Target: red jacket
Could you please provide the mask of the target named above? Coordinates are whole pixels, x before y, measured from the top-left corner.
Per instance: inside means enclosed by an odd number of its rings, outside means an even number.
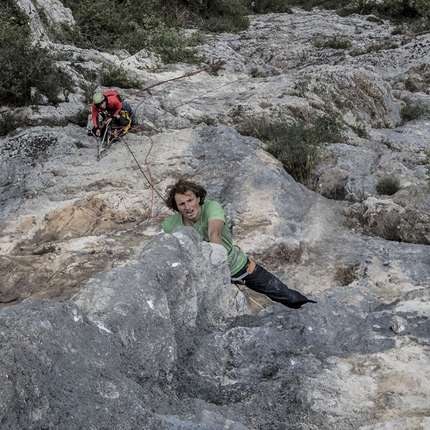
[[[111,115],[116,116],[119,114],[122,108],[122,101],[119,97],[118,93],[114,90],[106,90],[103,94],[107,99],[107,106],[105,110]],[[100,128],[98,122],[98,113],[104,111],[104,109],[98,107],[92,102],[92,115],[93,123],[96,128]]]

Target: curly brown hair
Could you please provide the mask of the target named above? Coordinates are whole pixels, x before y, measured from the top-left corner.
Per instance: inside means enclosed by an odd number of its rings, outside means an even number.
[[[184,194],[191,191],[197,196],[195,197],[200,197],[199,205],[203,205],[207,192],[205,188],[198,183],[190,179],[188,175],[184,175],[173,185],[168,186],[166,189],[166,196],[165,200],[166,206],[176,212],[179,212],[175,199],[175,194]]]

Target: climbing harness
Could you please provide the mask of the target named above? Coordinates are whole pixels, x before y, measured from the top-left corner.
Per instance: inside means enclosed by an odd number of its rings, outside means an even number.
[[[240,277],[231,278],[231,282],[234,283],[239,290],[246,298],[265,310],[266,308],[252,298],[246,286],[246,282],[245,278],[255,270],[256,264],[254,261],[250,260],[246,267],[246,272],[239,276]],[[235,254],[233,258],[232,263],[230,263],[230,267],[233,266],[234,262],[237,258],[238,253],[235,247]]]
[[[92,135],[96,138],[99,138],[97,148],[97,161],[99,161],[102,157],[106,155],[109,149],[114,143],[117,144],[120,138],[129,132],[131,127],[132,121],[127,111],[121,110],[119,115],[125,125],[120,125],[120,126],[112,124],[112,119],[106,111],[99,113],[104,118],[101,129],[103,132],[103,136],[97,136],[93,130],[93,126],[94,126],[91,115],[88,116],[87,131],[88,135]],[[111,121],[107,120],[111,119]]]
[[[246,265],[246,269],[245,273],[244,273],[238,277],[234,278],[230,278],[233,283],[238,283],[244,285],[246,284],[246,280],[243,280],[250,274],[252,274],[255,269],[256,265],[256,263],[250,260],[247,266]]]

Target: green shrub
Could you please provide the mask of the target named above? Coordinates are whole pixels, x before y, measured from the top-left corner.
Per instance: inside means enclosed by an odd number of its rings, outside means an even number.
[[[197,118],[194,120],[192,120],[192,123],[197,125],[203,123],[209,126],[215,126],[216,124],[216,119],[212,118],[208,115],[204,115],[201,117]]]
[[[234,33],[245,30],[249,27],[249,18],[246,16],[241,16],[237,17],[233,16],[224,17],[220,16],[210,17],[202,22],[201,28],[209,32],[218,33]]]
[[[121,67],[111,65],[102,67],[101,74],[101,85],[108,87],[131,88],[140,88],[141,84],[140,80],[130,78],[125,70]]]
[[[401,124],[404,124],[410,121],[417,119],[422,116],[426,117],[430,117],[430,108],[420,101],[414,103],[411,99],[407,99],[405,105],[401,111]]]
[[[147,30],[144,37],[147,49],[152,49],[159,54],[163,62],[168,63],[182,62],[193,63],[198,63],[202,60],[198,55],[198,53],[195,47],[199,40],[200,34],[195,35],[190,38],[185,38],[180,35],[178,30],[174,28],[170,28],[160,21],[159,25],[153,28]]]
[[[379,195],[386,195],[390,196],[394,194],[400,190],[400,184],[399,180],[391,176],[387,176],[387,177],[382,178],[377,182],[376,186],[376,190]]]
[[[257,68],[252,68],[250,71],[250,76],[253,78],[263,78],[267,77],[267,74],[265,72],[261,71]]]
[[[194,48],[196,41],[194,37],[186,38],[180,35],[178,29],[171,26],[175,14],[170,10],[175,7],[174,2],[170,3],[154,0],[126,0],[119,3],[117,0],[98,0],[77,2],[70,0],[64,0],[63,4],[72,10],[76,23],[76,28],[67,33],[63,33],[63,37],[69,37],[71,43],[84,48],[94,48],[106,50],[124,49],[133,54],[143,49],[149,50],[158,53],[165,63],[177,62],[182,61],[196,64],[200,61]]]
[[[249,27],[249,20],[247,16],[249,11],[243,0],[176,0],[175,4],[185,5],[191,11],[195,13],[200,18],[195,21],[198,27],[211,32],[236,32],[244,30]]]
[[[345,37],[341,35],[337,34],[334,34],[329,40],[323,41],[317,41],[315,42],[315,46],[319,47],[335,49],[347,49],[351,47],[351,42]]]
[[[414,28],[416,32],[430,29],[430,6],[428,0],[354,0],[289,0],[289,5],[299,7],[307,10],[311,10],[315,7],[324,8],[330,10],[336,10],[339,15],[344,16],[356,13],[366,15],[374,15],[375,20],[388,19],[398,24],[404,23]]]
[[[56,250],[55,246],[51,245],[49,246],[45,246],[40,249],[33,252],[32,251],[32,255],[43,255],[47,253],[52,253],[56,251]]]
[[[260,14],[271,13],[293,13],[291,8],[285,0],[245,0],[244,4],[250,13]]]
[[[332,10],[336,10],[336,9],[348,6],[352,2],[349,0],[289,0],[289,5],[291,6],[303,8],[303,9],[308,11],[313,9],[314,7],[318,7],[327,9]]]
[[[361,138],[368,139],[370,138],[370,135],[367,130],[365,124],[364,124],[360,122],[355,125],[351,125],[351,129]]]
[[[391,220],[392,221],[387,220],[383,227],[382,235],[381,236],[386,239],[392,241],[401,241],[400,230],[401,225],[401,221],[399,217],[395,218],[397,219]]]
[[[6,135],[17,128],[17,123],[15,117],[9,112],[5,112],[0,118],[0,136],[4,136]]]
[[[288,173],[297,181],[305,185],[310,185],[310,181],[313,171],[320,159],[320,149],[322,144],[341,140],[341,131],[343,127],[337,120],[327,116],[315,116],[308,122],[301,120],[281,120],[270,122],[263,118],[252,125],[253,135],[260,138],[267,143],[267,151],[273,155],[281,162]]]
[[[59,93],[73,91],[72,81],[70,77],[55,65],[54,57],[45,49],[38,44],[32,45],[30,32],[26,17],[21,16],[18,11],[16,17],[12,8],[0,13],[0,57],[0,68],[2,75],[0,82],[0,103],[17,106],[22,106],[32,103],[39,103],[46,97],[50,103],[55,104],[59,102]]]

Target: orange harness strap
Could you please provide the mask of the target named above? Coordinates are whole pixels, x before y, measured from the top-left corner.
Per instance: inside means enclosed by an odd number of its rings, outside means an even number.
[[[256,263],[255,262],[250,260],[250,263],[247,269],[246,270],[248,274],[252,274],[256,266]]]
[[[250,261],[245,273],[243,273],[240,277],[236,278],[232,278],[232,281],[241,285],[245,285],[246,283],[246,277],[250,274],[252,274],[255,269],[256,265],[256,263],[250,260],[248,261]]]

